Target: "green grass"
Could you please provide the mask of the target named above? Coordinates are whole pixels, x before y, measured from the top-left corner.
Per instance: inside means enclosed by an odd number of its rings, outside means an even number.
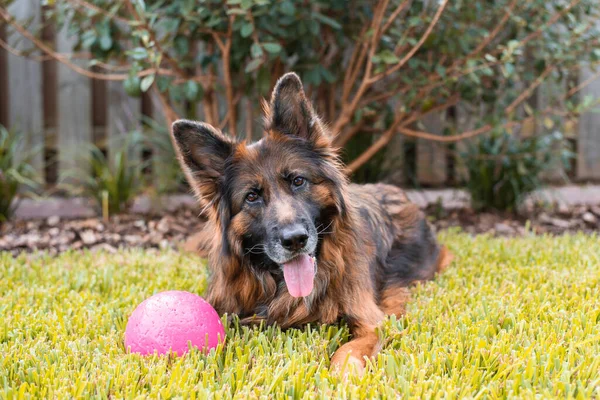
[[[551,397],[600,398],[600,239],[596,236],[532,237],[520,239],[496,239],[446,232],[441,238],[457,256],[452,268],[434,282],[417,287],[406,317],[386,322],[384,329],[390,340],[362,378],[354,376],[345,381],[329,372],[329,357],[349,335],[344,326],[311,326],[301,330],[251,329],[227,326],[227,344],[206,356],[196,351],[184,357],[144,357],[125,353],[122,341],[127,318],[139,302],[157,291],[176,289],[202,293],[206,285],[205,264],[194,257],[173,252],[125,251],[115,254],[67,253],[55,258],[41,254],[13,258],[7,253],[0,255],[0,398],[174,398],[304,398],[326,397],[363,398],[381,397],[510,398]]]

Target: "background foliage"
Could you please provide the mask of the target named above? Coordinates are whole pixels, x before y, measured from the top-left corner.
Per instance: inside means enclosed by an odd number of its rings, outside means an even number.
[[[0,224],[10,218],[16,208],[18,200],[17,195],[20,192],[35,188],[38,184],[36,172],[29,162],[31,157],[37,149],[29,149],[25,148],[20,132],[7,130],[4,126],[0,125]]]
[[[596,0],[439,0],[334,0],[330,1],[278,0],[177,0],[173,1],[137,0],[47,0],[44,20],[58,29],[65,27],[77,40],[75,52],[87,58],[87,70],[79,71],[96,79],[121,80],[129,94],[136,97],[147,90],[160,99],[167,122],[179,117],[199,118],[235,136],[248,138],[260,136],[260,99],[267,97],[277,78],[290,69],[300,73],[311,98],[336,135],[335,145],[343,148],[349,171],[362,181],[379,179],[383,151],[395,135],[454,143],[501,128],[518,138],[523,126],[534,123],[539,136],[562,129],[562,123],[576,117],[591,102],[576,98],[582,86],[574,77],[583,63],[597,63],[600,59],[599,33],[600,5]],[[441,137],[427,132],[421,120],[434,112],[450,115]],[[456,109],[479,109],[475,125],[466,128],[455,121]],[[15,21],[5,9],[12,0],[0,0],[0,16],[22,34],[27,34],[27,21]],[[536,104],[538,90],[549,83],[563,89],[546,93],[545,104]],[[72,64],[72,57],[57,58],[56,51],[47,48],[45,52],[66,65]]]

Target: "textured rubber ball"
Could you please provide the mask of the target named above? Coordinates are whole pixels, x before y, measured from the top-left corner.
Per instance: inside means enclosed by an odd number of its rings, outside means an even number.
[[[139,304],[130,317],[125,330],[125,347],[131,351],[145,355],[154,353],[165,354],[171,350],[179,355],[183,355],[189,350],[188,343],[206,352],[225,340],[224,328],[218,314],[211,305],[198,295],[183,291],[166,291],[154,295]]]

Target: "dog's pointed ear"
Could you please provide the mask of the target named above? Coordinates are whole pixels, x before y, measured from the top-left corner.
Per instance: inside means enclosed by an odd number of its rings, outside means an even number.
[[[307,140],[319,146],[327,146],[330,142],[322,124],[311,105],[305,94],[301,80],[295,73],[291,72],[282,76],[277,82],[274,88],[269,106],[267,110],[266,123],[266,129],[275,134],[280,134],[294,136]]]
[[[219,183],[224,171],[226,161],[231,155],[235,145],[233,141],[226,137],[213,127],[208,124],[186,120],[178,120],[173,123],[172,132],[179,161],[191,186],[200,200],[202,207],[212,203],[220,196]]]

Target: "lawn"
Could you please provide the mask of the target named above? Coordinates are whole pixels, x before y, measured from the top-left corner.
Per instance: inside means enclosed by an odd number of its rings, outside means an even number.
[[[51,257],[42,253],[13,259],[8,253],[0,255],[0,398],[66,398],[70,397],[155,398],[294,398],[337,397],[352,398],[393,397],[500,398],[557,397],[600,398],[600,241],[597,236],[531,237],[516,239],[496,239],[484,236],[474,237],[448,231],[440,236],[457,256],[451,268],[436,281],[414,288],[415,296],[404,319],[387,321],[383,329],[390,339],[362,378],[354,376],[344,381],[329,372],[329,356],[349,337],[345,326],[310,326],[301,330],[251,329],[228,325],[226,345],[207,355],[195,351],[184,357],[144,357],[126,353],[122,341],[127,318],[140,301],[158,291],[178,289],[202,294],[207,276],[203,260],[171,251],[124,250],[116,254],[73,252]]]

